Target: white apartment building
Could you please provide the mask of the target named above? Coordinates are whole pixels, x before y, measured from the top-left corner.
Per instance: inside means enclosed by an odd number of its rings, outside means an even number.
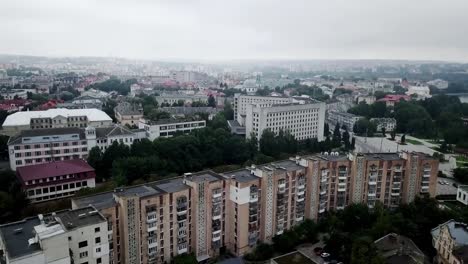
[[[139,129],[142,129],[146,131],[146,136],[149,140],[153,141],[155,139],[159,137],[171,137],[179,132],[184,133],[188,133],[196,129],[200,129],[206,127],[206,120],[197,120],[193,121],[185,120],[172,119],[160,120],[154,122],[149,120],[144,119],[140,119],[139,124]]]
[[[278,133],[281,130],[288,131],[298,140],[304,140],[310,138],[315,138],[319,141],[323,141],[323,136],[325,117],[325,103],[319,102],[318,101],[313,103],[295,103],[267,106],[263,106],[260,104],[251,104],[247,105],[245,127],[246,125],[246,138],[253,132],[259,140],[264,130],[271,129],[274,133]]]
[[[48,163],[52,161],[56,161],[76,159],[87,159],[89,149],[83,128],[57,128],[30,130],[25,130],[15,136],[9,138],[8,146],[10,161],[10,168],[15,171],[17,167],[39,164]]]
[[[430,90],[428,86],[410,86],[409,85],[408,90],[405,94],[410,96],[412,95],[416,95],[417,97],[417,99],[422,99],[431,98]]]
[[[358,116],[350,113],[344,112],[333,111],[329,111],[327,121],[328,121],[333,125],[340,124],[340,126],[344,125],[347,127],[348,131],[353,131],[354,124],[360,119],[362,118],[362,116]]]
[[[457,189],[457,201],[458,201],[464,204],[464,205],[468,205],[468,185],[459,185]]]
[[[60,109],[51,109],[44,111],[31,111],[17,112],[8,116],[2,125],[3,133],[9,136],[13,136],[23,130],[32,129],[59,128],[68,127],[80,127],[84,128],[88,126],[99,127],[112,125],[112,119],[103,111],[96,109],[70,109],[62,108]]]
[[[289,97],[266,96],[244,95],[239,93],[234,95],[234,102],[233,106],[234,114],[234,119],[238,121],[241,126],[245,126],[245,122],[247,110],[247,106],[251,104],[255,104],[261,107],[268,107],[273,105],[282,104],[292,103],[293,99]]]
[[[109,232],[106,219],[93,207],[89,206],[81,209],[61,211],[50,215],[40,215],[0,226],[0,248],[3,253],[0,260],[1,263],[18,264],[62,264],[79,263],[96,264],[109,263],[109,241],[108,236]]]

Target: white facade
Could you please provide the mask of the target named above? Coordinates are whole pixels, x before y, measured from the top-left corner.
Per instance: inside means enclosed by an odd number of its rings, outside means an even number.
[[[16,98],[27,99],[27,91],[22,89],[14,89],[10,90],[2,91],[0,94],[5,100],[12,100]]]
[[[159,137],[172,137],[176,132],[188,133],[196,129],[200,129],[206,127],[206,120],[191,121],[163,120],[153,123],[150,121],[143,119],[139,120],[139,129],[144,129],[146,132],[147,138],[152,141]]]
[[[316,103],[294,104],[276,105],[268,107],[263,107],[259,104],[255,105],[251,104],[247,106],[246,123],[246,137],[249,138],[252,132],[256,134],[257,139],[259,139],[265,129],[269,129],[273,132],[277,134],[280,130],[287,131],[298,140],[303,140],[311,138],[315,138],[319,141],[323,141],[323,134],[325,118],[325,103],[318,102]]]
[[[457,191],[457,201],[458,201],[466,205],[468,205],[468,185],[459,185]]]
[[[430,94],[430,90],[428,86],[409,86],[406,95],[416,95],[418,99],[422,99],[429,98],[433,97]]]
[[[287,97],[261,96],[249,95],[235,94],[233,107],[234,113],[234,119],[238,121],[241,126],[245,126],[245,121],[247,106],[251,104],[255,104],[261,107],[267,107],[278,104],[283,104],[292,103],[294,99]]]

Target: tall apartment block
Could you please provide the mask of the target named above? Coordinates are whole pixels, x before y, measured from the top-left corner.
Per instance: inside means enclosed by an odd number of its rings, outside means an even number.
[[[194,253],[199,261],[215,257],[222,250],[226,249],[237,255],[243,255],[251,251],[259,241],[270,241],[275,236],[280,234],[307,219],[318,219],[328,210],[339,210],[353,203],[363,203],[372,208],[378,201],[386,207],[394,207],[401,203],[409,203],[416,197],[421,195],[434,197],[438,170],[438,160],[424,154],[415,152],[403,153],[372,153],[349,155],[341,155],[334,153],[298,157],[219,174],[209,171],[187,173],[181,177],[118,189],[114,191],[73,199],[71,207],[75,209],[93,206],[107,219],[110,238],[110,263],[160,263],[169,262],[174,256],[184,253]]]
[[[87,206],[76,210],[67,210],[54,213],[47,215],[40,215],[4,225],[0,225],[0,250],[3,254],[0,257],[0,263],[18,264],[31,263],[31,264],[68,263],[77,263],[100,264],[109,263],[109,239],[106,219],[95,208]]]
[[[233,111],[234,109],[234,119],[238,121],[241,126],[246,126],[245,121],[247,113],[247,106],[251,104],[256,104],[262,107],[268,107],[275,104],[283,104],[292,103],[293,99],[289,97],[281,96],[265,96],[245,95],[238,93],[234,95]]]

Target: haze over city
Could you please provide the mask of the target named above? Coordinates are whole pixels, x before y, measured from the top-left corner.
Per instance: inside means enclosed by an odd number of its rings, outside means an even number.
[[[314,1],[306,0],[278,1],[259,1],[171,0],[112,1],[68,0],[3,0],[0,9],[0,31],[2,35],[0,54],[11,54],[45,56],[81,56],[118,57],[142,59],[179,59],[206,61],[215,60],[269,59],[388,59],[466,61],[468,57],[468,35],[465,27],[468,23],[468,2],[463,0],[441,1],[434,0],[354,1]]]

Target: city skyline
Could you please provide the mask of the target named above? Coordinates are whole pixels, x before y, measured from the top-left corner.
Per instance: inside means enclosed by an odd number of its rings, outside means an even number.
[[[279,1],[243,1],[219,3],[211,0],[193,1],[141,1],[137,3],[126,1],[90,1],[86,2],[49,0],[38,3],[28,0],[3,2],[0,12],[0,31],[4,34],[0,53],[58,57],[105,56],[138,59],[222,61],[226,60],[337,59],[380,59],[466,61],[468,53],[468,39],[460,26],[468,22],[462,11],[468,7],[468,3],[456,0],[449,5],[438,1],[396,1],[381,3],[365,0],[359,4],[340,1],[329,3],[296,0],[286,5]]]

